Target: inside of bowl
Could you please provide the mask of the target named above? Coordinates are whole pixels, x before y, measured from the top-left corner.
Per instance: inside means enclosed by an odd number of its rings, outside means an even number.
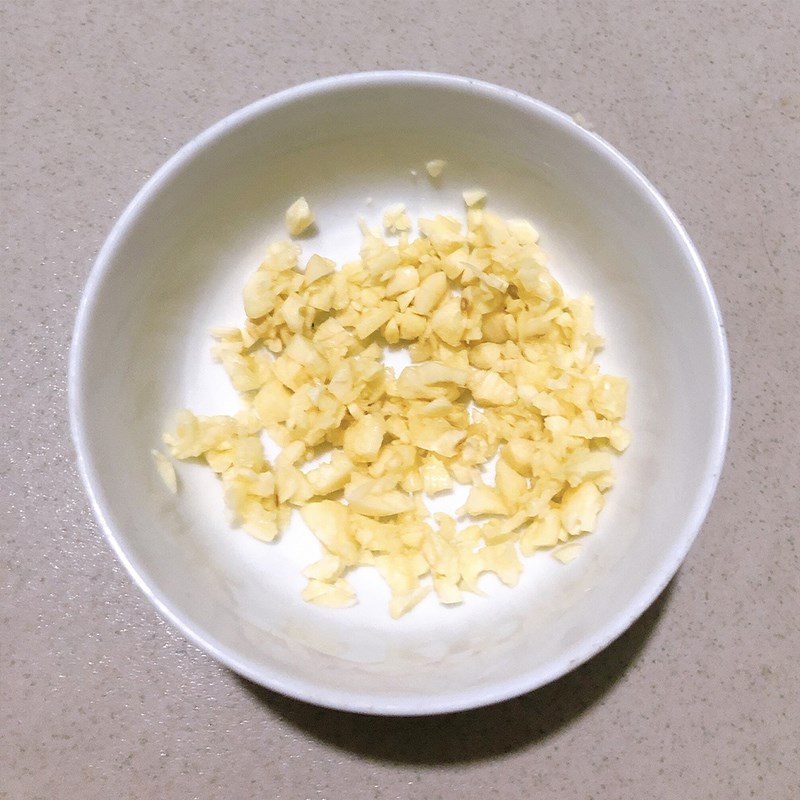
[[[266,104],[184,154],[131,209],[88,307],[76,382],[85,467],[104,518],[120,550],[156,600],[226,662],[272,687],[324,703],[368,710],[420,710],[468,705],[543,683],[585,658],[626,625],[668,580],[688,547],[714,481],[723,411],[721,341],[709,296],[688,247],[645,185],[593,138],[556,114],[468,84],[398,81],[329,86]],[[388,589],[367,569],[353,578],[361,601],[350,610],[326,610],[301,602],[302,568],[318,554],[318,544],[298,519],[274,545],[256,541],[230,523],[218,481],[201,465],[178,465],[181,492],[173,498],[160,483],[149,454],[178,410],[187,406],[200,413],[233,413],[239,401],[221,367],[210,359],[209,327],[242,323],[241,288],[271,240],[284,237],[283,211],[302,194],[315,211],[319,231],[301,241],[305,257],[317,252],[341,262],[358,254],[358,215],[377,225],[384,206],[403,201],[413,218],[441,212],[463,215],[462,189],[485,188],[491,208],[503,215],[528,218],[538,227],[554,273],[570,294],[588,293],[595,298],[597,327],[608,343],[600,358],[605,369],[630,379],[629,426],[634,442],[616,465],[618,476],[595,534],[587,537],[580,558],[565,567],[543,552],[527,560],[520,586],[511,590],[486,577],[487,598],[471,597],[461,607],[440,607],[432,597],[397,622],[387,614]],[[432,182],[423,167],[433,157],[449,162],[442,179]]]

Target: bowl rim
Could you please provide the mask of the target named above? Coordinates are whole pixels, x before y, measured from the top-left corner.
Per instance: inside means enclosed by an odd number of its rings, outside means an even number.
[[[190,140],[173,155],[142,186],[119,217],[100,250],[85,285],[77,313],[69,355],[68,382],[69,421],[79,472],[99,526],[116,556],[159,614],[211,657],[247,679],[295,699],[342,711],[398,716],[412,716],[460,711],[485,706],[515,697],[544,686],[586,662],[623,633],[660,595],[684,560],[707,515],[721,475],[728,441],[731,411],[731,379],[728,347],[719,305],[701,257],[678,218],[652,183],[620,152],[594,132],[587,131],[564,112],[517,91],[472,78],[441,73],[399,70],[350,73],[314,80],[274,93],[231,113]],[[305,98],[351,87],[400,85],[436,87],[479,96],[515,106],[528,114],[539,115],[560,127],[566,135],[575,137],[642,188],[651,206],[666,221],[691,267],[697,288],[713,326],[711,333],[716,354],[714,381],[718,400],[715,416],[709,464],[686,520],[672,547],[664,555],[661,568],[648,575],[631,601],[590,636],[567,649],[560,657],[515,677],[484,686],[464,690],[454,689],[435,696],[364,694],[320,687],[285,672],[251,663],[201,630],[190,617],[172,608],[170,600],[148,584],[106,511],[87,433],[89,426],[83,397],[85,355],[89,328],[104,278],[110,272],[119,243],[155,194],[208,146],[257,117]]]

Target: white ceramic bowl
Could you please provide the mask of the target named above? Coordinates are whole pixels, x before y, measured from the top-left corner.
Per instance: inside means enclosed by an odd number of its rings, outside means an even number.
[[[672,212],[650,183],[619,152],[557,110],[509,90],[463,78],[422,73],[392,72],[342,76],[295,87],[237,111],[190,142],[150,179],[122,215],[98,256],[79,310],[70,362],[70,413],[80,469],[98,519],[116,554],[159,611],[209,654],[253,681],[294,697],[334,708],[388,714],[421,714],[477,707],[540,687],[588,659],[625,630],[659,594],[682,562],[706,514],[723,464],[731,387],[719,308],[698,254]],[[224,413],[237,408],[237,397],[209,353],[209,327],[241,322],[240,290],[270,239],[283,236],[283,211],[298,195],[306,195],[318,218],[319,233],[303,242],[304,250],[342,259],[358,253],[357,215],[377,221],[384,205],[403,200],[413,216],[443,211],[462,214],[461,190],[477,185],[487,189],[493,210],[535,221],[557,276],[569,292],[594,295],[598,328],[608,341],[601,360],[607,369],[631,379],[629,425],[634,443],[618,464],[618,482],[580,558],[566,567],[544,553],[528,559],[521,583],[512,591],[486,577],[487,599],[472,597],[462,607],[441,608],[432,597],[396,623],[386,614],[387,589],[369,571],[354,578],[362,601],[351,610],[324,610],[301,602],[301,569],[319,550],[300,521],[275,544],[263,544],[230,527],[217,481],[201,466],[179,465],[182,490],[177,499],[164,491],[149,456],[177,408]],[[434,157],[449,161],[444,178],[434,187],[423,164]]]

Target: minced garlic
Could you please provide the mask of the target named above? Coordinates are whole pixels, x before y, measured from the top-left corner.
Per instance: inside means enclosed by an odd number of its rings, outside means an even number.
[[[391,589],[390,613],[396,618],[410,609],[432,588],[442,603],[458,603],[465,592],[477,592],[479,575],[493,571],[505,584],[515,585],[522,569],[521,557],[544,547],[565,563],[577,555],[579,546],[571,540],[593,530],[613,478],[613,453],[627,447],[630,434],[618,424],[625,412],[627,381],[601,373],[593,357],[603,342],[593,329],[591,298],[568,298],[548,269],[535,229],[525,220],[505,220],[478,207],[486,195],[480,190],[465,193],[467,225],[448,215],[419,220],[420,238],[409,239],[403,206],[387,210],[386,227],[401,235],[393,245],[366,228],[359,258],[340,266],[316,254],[301,268],[299,247],[289,242],[275,242],[244,288],[244,328],[216,329],[214,352],[242,397],[243,409],[234,416],[199,417],[184,410],[165,441],[177,459],[201,458],[220,476],[226,501],[252,536],[271,542],[287,524],[293,506],[321,542],[324,556],[306,569],[305,600],[330,607],[349,606],[357,600],[346,579],[347,569],[364,564],[377,568]],[[460,513],[467,525],[440,513],[431,518],[423,498],[449,491],[457,482],[472,487]],[[382,361],[386,345],[407,347],[412,363],[396,375]],[[314,219],[302,197],[286,215],[290,233],[301,232]],[[283,449],[272,465],[266,460],[260,437],[265,430]],[[156,465],[171,489],[170,464],[160,453]],[[488,480],[485,467],[497,457],[494,483]],[[327,460],[310,468],[309,461],[329,449]],[[439,175],[444,163],[428,162],[428,173]]]

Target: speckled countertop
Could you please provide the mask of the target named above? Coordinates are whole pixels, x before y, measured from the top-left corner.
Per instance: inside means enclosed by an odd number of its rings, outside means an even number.
[[[800,458],[800,252],[800,4],[787,3],[534,3],[463,0],[447,9],[414,2],[258,3],[162,2],[12,2],[0,3],[0,114],[2,270],[0,392],[0,797],[9,799],[246,798],[598,798],[795,798],[800,784],[798,531]],[[733,364],[735,410],[727,465],[717,497],[700,537],[670,588],[629,632],[584,667],[538,692],[482,711],[416,721],[367,718],[315,709],[250,685],[207,658],[162,621],[116,562],[92,518],[74,467],[66,419],[65,366],[75,309],[94,256],[114,219],[149,174],[187,139],[230,111],[288,85],[327,74],[396,66],[454,72],[502,83],[584,116],[661,187],[704,255],[726,319]]]

